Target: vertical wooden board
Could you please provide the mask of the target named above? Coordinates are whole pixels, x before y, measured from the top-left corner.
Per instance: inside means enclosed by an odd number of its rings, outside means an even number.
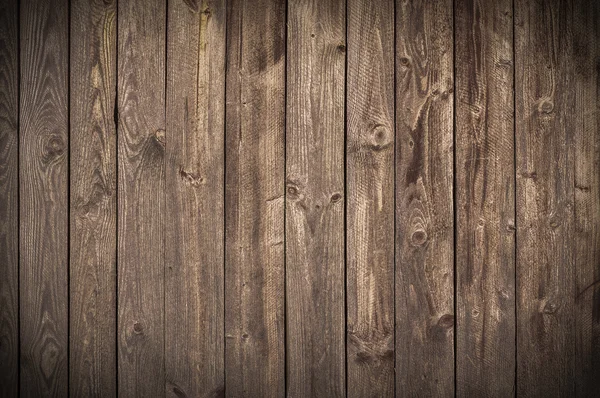
[[[17,0],[7,0],[0,3],[0,276],[0,346],[0,395],[17,396],[19,383],[18,377],[19,359],[19,296],[18,290],[19,242],[18,195],[19,191],[18,138],[19,97],[18,90],[19,65],[18,28],[19,9]]]
[[[68,387],[68,135],[68,0],[25,0],[21,2],[20,40],[21,49],[20,88],[20,203],[20,288],[21,360],[20,371],[22,396],[66,396]]]
[[[161,0],[119,0],[118,5],[118,99],[118,172],[118,354],[118,395],[130,397],[164,396],[165,388],[164,365],[164,245],[165,184],[164,157],[166,140],[165,129],[165,47],[166,3]]]
[[[71,396],[116,396],[116,391],[116,197],[116,131],[114,117],[116,87],[116,2],[97,0],[71,0],[70,105],[70,181],[70,226],[70,386],[69,391]]]
[[[455,122],[456,162],[456,306],[457,310],[456,339],[456,365],[457,395],[462,396],[513,396],[515,389],[515,255],[514,145],[513,92],[513,37],[512,0],[466,0],[455,3],[455,55],[457,60],[455,80],[456,88]]]
[[[574,258],[576,270],[576,334],[576,395],[584,397],[600,396],[600,379],[597,374],[600,367],[600,270],[600,115],[600,82],[599,78],[600,52],[600,3],[578,0],[574,2],[573,29],[575,98],[574,107],[575,111],[574,178],[574,213],[575,219]]]
[[[347,247],[347,335],[348,397],[394,396],[395,381],[394,370],[394,182],[394,0],[375,2],[368,0],[348,0],[347,11],[348,62],[347,73]]]
[[[199,1],[172,0],[168,2],[168,40],[166,182],[167,186],[166,223],[167,242],[166,249],[166,390],[167,396],[178,397],[222,396],[224,392],[223,214],[224,120],[225,78],[225,2],[221,0]]]
[[[285,47],[286,0],[232,0],[228,5],[227,83],[226,224],[226,290],[225,294],[226,334],[226,393],[232,397],[283,397],[285,393],[284,286],[284,221]]]
[[[454,364],[453,235],[453,56],[452,0],[433,2],[415,0],[411,1],[397,1],[396,8],[396,290],[396,394],[404,396],[454,396]]]
[[[345,353],[344,208],[344,101],[345,79],[345,2],[341,0],[324,1],[290,0],[288,4],[286,158],[286,254],[287,393],[289,397],[339,397],[345,395]]]
[[[558,0],[539,2],[516,0],[515,5],[515,71],[517,202],[517,394],[525,396],[570,396],[574,395],[575,343],[574,315],[575,309],[574,229],[573,204],[574,176],[573,151],[575,119],[572,61],[572,1]]]

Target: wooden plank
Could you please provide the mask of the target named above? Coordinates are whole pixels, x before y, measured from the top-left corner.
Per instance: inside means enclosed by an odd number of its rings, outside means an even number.
[[[165,57],[166,5],[165,1],[121,0],[118,4],[118,99],[118,111],[115,116],[118,120],[118,359],[118,395],[130,397],[164,396],[165,388],[164,365],[164,257],[165,172],[164,161],[166,140],[165,129]]]
[[[70,99],[70,200],[70,361],[70,396],[116,396],[116,178],[116,128],[114,118],[116,90],[116,2],[97,0],[71,0]]]
[[[454,396],[454,363],[453,254],[453,55],[452,0],[438,2],[414,1],[396,3],[396,241],[396,392],[404,396]]]
[[[285,396],[284,251],[284,223],[285,79],[285,36],[286,0],[233,0],[228,3],[227,85],[226,226],[226,325],[226,379],[227,395],[234,397],[281,397]]]
[[[19,206],[18,202],[19,186],[18,144],[19,92],[18,80],[19,76],[19,65],[18,26],[19,10],[17,0],[7,0],[0,4],[0,199],[0,276],[0,347],[0,391],[7,396],[17,396],[19,384],[19,293],[18,289],[19,243]]]
[[[456,67],[456,139],[456,284],[457,331],[456,342],[456,365],[457,395],[462,396],[513,396],[515,389],[515,224],[513,84],[513,37],[512,0],[467,0],[457,2],[455,10],[455,56],[459,62]]]
[[[395,381],[394,372],[394,199],[394,6],[393,0],[374,2],[367,0],[348,0],[347,13],[348,60],[347,73],[347,247],[347,334],[348,397],[394,396]]]
[[[286,161],[286,284],[287,392],[289,397],[339,397],[345,395],[345,361],[344,200],[344,103],[346,46],[345,41],[345,2],[341,0],[324,1],[290,0],[288,3]]]
[[[576,271],[576,355],[577,359],[575,376],[576,386],[576,396],[583,396],[587,397],[600,396],[600,379],[597,374],[600,366],[600,178],[600,79],[598,67],[600,63],[600,3],[578,0],[573,3],[573,50],[575,103],[574,154],[574,215],[575,219],[574,260]]]
[[[223,203],[225,64],[225,2],[221,0],[201,1],[169,0],[168,21],[167,134],[168,139],[166,158],[167,213],[166,224],[167,242],[174,242],[166,245],[166,349],[167,395],[175,397],[224,396],[224,348]]]
[[[68,0],[23,0],[20,5],[21,14],[20,29],[21,49],[20,90],[20,202],[20,322],[21,362],[20,371],[22,396],[63,396],[67,395],[68,365],[68,103]]]
[[[572,77],[572,1],[558,0],[544,2],[517,0],[515,4],[515,67],[517,204],[517,394],[525,396],[573,396],[575,392],[574,372],[575,366],[575,316],[574,220],[573,213],[574,181],[573,149],[575,121],[574,96]]]

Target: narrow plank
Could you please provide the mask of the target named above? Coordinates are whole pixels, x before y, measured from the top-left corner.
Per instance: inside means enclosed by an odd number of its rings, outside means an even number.
[[[517,190],[517,394],[525,396],[573,396],[575,392],[574,372],[575,366],[575,315],[574,221],[573,212],[574,182],[573,148],[576,111],[573,106],[575,99],[572,78],[572,1],[554,0],[545,2],[517,0],[515,4],[515,75]]]
[[[576,355],[577,359],[575,376],[576,384],[576,396],[587,397],[600,396],[600,379],[597,374],[600,366],[600,179],[600,79],[598,67],[600,63],[600,3],[578,0],[573,3],[573,50],[575,103],[574,156],[574,182],[575,186],[574,199],[575,234],[574,259],[576,270]]]
[[[167,396],[209,397],[224,396],[224,305],[223,300],[224,278],[223,228],[224,200],[223,196],[225,67],[225,4],[223,0],[195,1],[169,0],[168,19],[167,133],[166,160],[167,213],[166,224],[167,243],[166,250],[166,348]]]
[[[433,2],[415,0],[411,1],[397,1],[396,8],[396,280],[396,393],[405,396],[454,396],[454,321],[453,280],[454,276],[453,249],[453,53],[452,0]]]
[[[19,361],[19,293],[18,289],[19,243],[18,170],[18,126],[19,98],[18,89],[19,67],[18,24],[19,16],[18,1],[8,0],[0,3],[0,276],[0,347],[0,390],[4,396],[17,396],[19,383],[18,377]]]
[[[118,120],[118,204],[118,389],[119,395],[130,397],[153,397],[164,396],[165,387],[164,364],[164,258],[165,171],[164,162],[166,140],[165,129],[165,77],[166,5],[165,1],[121,0],[118,4],[118,67],[117,74],[118,108],[115,116]]]
[[[21,4],[20,39],[21,50],[20,61],[20,162],[20,313],[21,335],[20,395],[25,396],[66,396],[68,388],[68,145],[68,0],[23,0]]]
[[[70,395],[75,397],[88,396],[116,396],[116,391],[116,160],[116,128],[114,120],[116,89],[116,1],[94,0],[71,0],[70,99],[70,263]]]
[[[368,0],[348,0],[347,11],[348,62],[347,73],[347,228],[347,336],[348,397],[394,396],[395,383],[394,370],[394,189],[394,0],[375,2]]]
[[[457,2],[455,10],[455,56],[458,61],[455,77],[456,91],[455,125],[456,159],[456,306],[457,310],[456,339],[456,365],[457,395],[462,396],[513,396],[515,389],[515,232],[513,78],[513,37],[512,0],[466,0]]]
[[[345,40],[345,2],[341,0],[324,1],[290,0],[288,4],[287,74],[286,169],[286,282],[287,393],[291,397],[339,397],[345,395],[345,356],[344,203],[344,105],[346,45]]]
[[[228,3],[227,85],[226,224],[226,289],[225,293],[226,335],[226,381],[227,395],[234,397],[281,397],[285,396],[284,253],[284,229],[285,73],[285,34],[286,0],[233,0]]]

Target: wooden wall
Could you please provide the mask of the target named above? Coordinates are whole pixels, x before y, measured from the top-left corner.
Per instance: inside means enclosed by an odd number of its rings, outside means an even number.
[[[0,397],[9,397],[393,397],[600,397],[600,1],[582,0],[2,0],[0,7]]]

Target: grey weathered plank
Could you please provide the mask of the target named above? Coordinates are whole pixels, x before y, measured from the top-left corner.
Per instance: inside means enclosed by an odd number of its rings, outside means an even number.
[[[347,218],[347,337],[348,397],[394,396],[395,381],[394,374],[394,211],[394,135],[394,0],[375,2],[368,0],[348,0],[347,11],[348,62],[347,71]]]
[[[222,396],[224,391],[224,327],[223,278],[224,146],[225,50],[225,2],[221,0],[201,1],[172,0],[168,2],[168,39],[166,178],[167,195],[166,210],[166,315],[165,344],[166,352],[167,396],[179,397]]]
[[[19,365],[19,294],[18,290],[19,242],[19,215],[18,195],[19,191],[18,138],[19,89],[18,85],[19,67],[18,24],[19,16],[18,1],[8,0],[0,3],[0,276],[0,346],[0,390],[7,396],[17,396],[19,383],[18,369]]]
[[[286,256],[287,392],[289,397],[339,397],[345,395],[345,358],[344,203],[344,103],[346,47],[345,42],[345,2],[341,0],[324,1],[290,0],[288,4],[287,70],[286,171]]]
[[[116,211],[116,131],[114,117],[116,86],[116,3],[99,0],[71,0],[70,97],[70,283],[70,382],[69,391],[71,396],[116,396]]]
[[[455,56],[457,60],[455,80],[456,88],[456,149],[456,302],[457,311],[456,338],[456,364],[457,394],[461,396],[514,396],[515,382],[515,229],[513,79],[513,36],[512,0],[466,0],[457,2],[455,10]]]
[[[515,4],[515,71],[517,207],[517,394],[525,396],[573,396],[575,392],[574,372],[575,366],[575,315],[574,220],[573,213],[574,179],[573,149],[576,114],[574,106],[572,43],[572,2],[560,0],[542,2],[517,0]]]
[[[21,14],[20,27],[20,153],[19,157],[20,191],[20,286],[21,361],[20,370],[22,396],[63,396],[67,395],[68,365],[68,151],[68,0],[23,0],[20,5]]]
[[[166,140],[165,129],[165,61],[166,1],[120,0],[118,4],[118,68],[117,73],[118,113],[118,188],[118,385],[119,395],[130,397],[164,396],[165,387],[164,366],[164,264],[165,168],[164,164]]]
[[[575,119],[574,138],[574,201],[575,237],[572,241],[574,246],[574,263],[576,270],[576,326],[577,330],[576,343],[576,396],[589,397],[600,396],[600,378],[597,373],[600,368],[600,181],[600,78],[600,2],[591,2],[584,0],[576,0],[573,4],[573,40],[574,84],[571,89],[575,91],[574,114]]]
[[[284,285],[284,221],[285,47],[286,0],[233,0],[228,3],[227,85],[226,224],[226,290],[225,294],[226,334],[226,392],[229,397],[281,397],[285,395]]]
[[[452,1],[416,1],[396,1],[396,209],[396,393],[408,396],[452,396],[454,392],[454,361],[453,338],[454,334],[453,257],[453,58]]]

